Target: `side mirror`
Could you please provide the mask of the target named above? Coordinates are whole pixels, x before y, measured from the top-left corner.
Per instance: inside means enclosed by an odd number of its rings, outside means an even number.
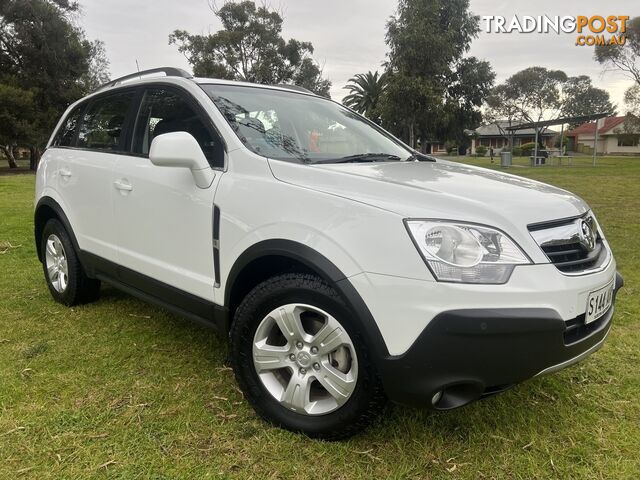
[[[196,185],[200,188],[208,188],[212,183],[215,177],[215,173],[212,170],[200,146],[194,137],[190,134],[186,132],[173,132],[160,135],[153,139],[149,153],[149,158],[152,164],[157,166],[186,168],[190,169]]]

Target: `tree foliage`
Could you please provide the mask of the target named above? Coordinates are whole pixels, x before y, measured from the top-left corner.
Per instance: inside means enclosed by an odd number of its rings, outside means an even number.
[[[495,75],[489,62],[480,60],[475,57],[468,57],[459,60],[449,75],[442,117],[435,131],[436,138],[453,140],[459,145],[465,144],[468,140],[465,130],[475,127],[481,123],[482,119],[480,108],[494,83]]]
[[[78,3],[66,0],[4,0],[0,5],[0,84],[5,92],[14,91],[21,104],[16,103],[6,94],[0,97],[0,110],[11,119],[12,128],[3,128],[0,134],[0,142],[4,145],[15,145],[30,146],[34,152],[43,146],[60,116],[69,104],[85,94],[99,83],[108,78],[106,57],[102,43],[87,40],[82,30],[76,26],[75,19],[78,8]],[[29,129],[22,128],[28,124]]]
[[[4,154],[11,168],[17,167],[13,153],[14,147],[20,144],[28,144],[33,134],[33,130],[32,123],[35,116],[35,104],[32,91],[22,89],[18,87],[0,83],[0,149]]]
[[[87,71],[80,77],[80,86],[83,91],[87,92],[94,91],[102,85],[109,82],[110,78],[109,69],[109,61],[106,54],[105,43],[100,40],[94,40],[88,44],[88,51],[89,59]]]
[[[627,105],[627,113],[625,123],[625,129],[636,134],[640,129],[640,17],[636,17],[627,22],[627,29],[625,33],[626,41],[624,45],[598,45],[595,49],[594,58],[607,69],[611,69],[621,71],[634,80],[635,84],[626,91],[625,98],[625,102]]]
[[[633,78],[636,84],[640,85],[640,17],[636,17],[627,22],[627,29],[625,33],[626,41],[624,45],[598,45],[595,47],[594,58],[605,67],[621,71]]]
[[[237,80],[266,84],[292,83],[328,97],[331,81],[322,78],[322,68],[312,59],[313,49],[312,44],[294,39],[285,40],[282,36],[283,17],[276,11],[271,10],[266,6],[258,6],[252,1],[247,0],[239,2],[228,1],[220,8],[214,8],[214,13],[222,24],[222,29],[212,34],[207,35],[191,34],[184,30],[176,30],[169,36],[169,43],[177,45],[180,52],[184,54],[192,67],[195,75]]]
[[[627,111],[624,125],[626,133],[635,134],[640,134],[640,85],[636,84],[627,90],[625,94],[625,102],[627,107]]]
[[[507,83],[503,83],[498,85],[491,89],[490,93],[486,99],[486,104],[487,108],[484,116],[486,120],[490,122],[505,121],[511,126],[522,117],[517,99],[512,95],[512,91]]]
[[[563,87],[568,78],[565,72],[558,70],[550,70],[543,67],[535,66],[523,70],[513,75],[505,81],[507,97],[516,109],[523,120],[532,122],[556,118],[560,115],[563,104],[562,95]]]
[[[608,92],[602,89],[593,86],[590,77],[584,76],[570,77],[564,85],[564,99],[562,107],[562,116],[569,117],[581,116],[598,113],[605,113],[608,115],[614,115],[616,108],[611,102],[610,97]]]
[[[353,77],[349,79],[348,83],[344,88],[351,92],[342,100],[345,105],[375,121],[379,121],[379,115],[378,106],[386,86],[386,75],[378,72],[369,72],[362,74],[357,74]]]
[[[535,66],[523,70],[511,76],[503,83],[493,88],[486,100],[485,118],[496,123],[505,138],[509,138],[509,134],[499,121],[505,122],[509,126],[524,122],[536,122],[561,118],[594,114],[598,113],[615,114],[615,107],[611,102],[608,92],[593,86],[590,78],[586,76],[569,77],[562,70],[550,70],[543,67]]]
[[[511,124],[516,121],[521,122],[536,122],[544,120],[551,120],[566,116],[578,116],[599,113],[606,113],[610,115],[615,114],[615,106],[611,102],[608,92],[593,86],[591,79],[587,76],[568,77],[565,72],[558,70],[550,70],[543,67],[535,66],[523,70],[511,76],[503,83],[493,88],[486,101],[487,108],[486,117],[493,120],[506,120]]]
[[[414,146],[420,140],[424,149],[428,141],[463,137],[463,130],[479,120],[479,109],[494,80],[494,74],[489,64],[473,57],[465,58],[472,40],[479,33],[478,18],[470,13],[468,0],[400,0],[396,15],[389,20],[387,27],[386,41],[389,48],[387,67],[387,87],[380,107],[384,125]]]
[[[511,135],[503,126],[502,122],[509,126],[524,122],[535,122],[557,118],[561,114],[563,106],[563,89],[569,77],[561,70],[550,70],[543,67],[535,66],[518,72],[507,79],[504,83],[497,86],[492,89],[486,100],[487,109],[485,113],[485,117],[496,124],[502,135],[509,140],[509,144],[511,148]]]

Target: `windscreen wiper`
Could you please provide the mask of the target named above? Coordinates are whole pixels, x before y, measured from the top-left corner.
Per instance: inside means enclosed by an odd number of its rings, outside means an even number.
[[[428,155],[423,154],[419,152],[414,152],[411,156],[406,159],[406,161],[419,161],[436,162],[436,158],[433,157]]]
[[[325,159],[311,162],[315,164],[338,163],[351,163],[366,162],[389,161],[400,161],[401,159],[399,156],[391,154],[381,153],[364,153],[360,154],[351,155],[334,159]]]

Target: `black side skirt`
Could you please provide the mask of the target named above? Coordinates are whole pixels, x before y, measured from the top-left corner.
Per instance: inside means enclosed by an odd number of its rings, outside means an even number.
[[[220,334],[225,335],[228,322],[228,310],[224,307],[149,277],[85,251],[80,251],[81,262],[88,276],[95,278],[110,284],[116,288],[147,302],[160,306],[176,314],[195,322],[214,329]]]

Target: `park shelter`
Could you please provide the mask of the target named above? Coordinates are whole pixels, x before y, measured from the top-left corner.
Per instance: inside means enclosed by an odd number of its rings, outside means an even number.
[[[509,122],[505,120],[500,120],[480,127],[469,132],[472,138],[471,143],[471,154],[475,154],[477,146],[484,146],[488,149],[493,148],[496,155],[500,153],[502,149],[508,146],[508,139],[511,135],[508,129],[510,126],[515,126],[520,124],[520,122]],[[514,146],[517,147],[527,143],[533,143],[535,140],[535,128],[524,128],[513,132],[513,138]],[[542,131],[541,136],[544,145],[550,148],[554,145],[558,132],[547,128]]]

